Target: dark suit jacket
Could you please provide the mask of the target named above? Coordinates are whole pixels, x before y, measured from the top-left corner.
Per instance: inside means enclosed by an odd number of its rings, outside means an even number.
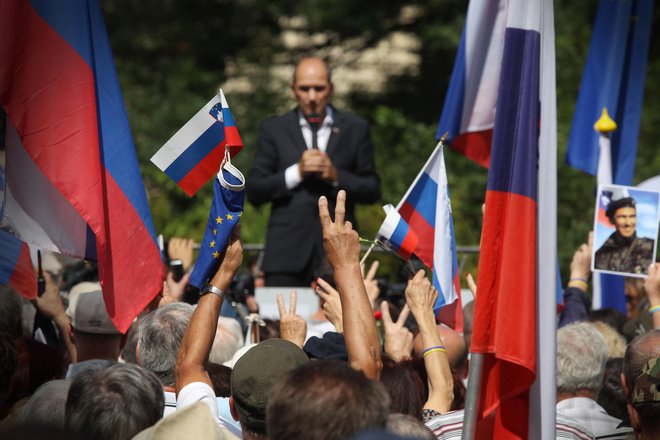
[[[375,203],[380,197],[380,182],[375,168],[373,147],[370,136],[368,123],[359,117],[333,108],[333,127],[326,151],[338,172],[338,187],[314,178],[306,179],[297,187],[292,190],[286,188],[284,173],[287,168],[298,161],[307,148],[300,128],[297,108],[283,115],[269,118],[261,124],[257,148],[246,183],[248,201],[257,206],[267,202],[273,202],[267,233],[265,254],[262,267],[265,272],[296,273],[302,271],[312,257],[323,253],[321,228],[318,213],[318,199],[322,194],[328,197],[331,213],[334,217],[334,203],[338,189],[345,189],[347,193],[347,218],[355,227],[354,203]]]

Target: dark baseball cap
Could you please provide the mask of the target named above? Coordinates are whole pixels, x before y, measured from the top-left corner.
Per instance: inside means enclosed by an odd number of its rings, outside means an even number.
[[[231,392],[236,409],[242,422],[252,431],[256,433],[265,433],[266,428],[265,424],[266,404],[270,390],[277,380],[296,367],[309,362],[309,358],[300,347],[286,340],[280,339],[269,339],[256,345],[249,350],[236,362],[231,375]]]

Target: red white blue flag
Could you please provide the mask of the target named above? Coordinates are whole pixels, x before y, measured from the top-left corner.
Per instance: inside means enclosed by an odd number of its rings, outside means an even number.
[[[436,148],[397,207],[400,214],[417,236],[419,240],[414,252],[433,273],[433,284],[439,293],[434,309],[440,320],[455,329],[462,330],[462,312],[460,298],[460,286],[452,215],[443,152],[442,141]]]
[[[489,165],[499,81],[502,67],[501,62],[504,43],[504,29],[507,17],[507,10],[500,1],[470,1],[466,20],[455,61],[449,86],[438,126],[437,135],[438,140],[444,133],[448,133],[448,142],[453,149],[463,154],[475,162],[485,167]]]
[[[553,0],[503,0],[498,2],[482,1],[470,2],[470,13],[478,9],[504,15],[505,19],[500,28],[492,30],[495,38],[502,41],[502,58],[494,61],[501,65],[486,199],[471,350],[484,356],[476,438],[518,439],[529,438],[555,438],[555,384],[556,258],[556,115]]]
[[[386,217],[377,234],[377,240],[385,246],[399,255],[405,260],[409,260],[418,243],[418,237],[393,206],[389,204],[383,207]]]
[[[171,138],[150,160],[173,180],[190,196],[194,195],[208,180],[218,172],[225,153],[225,147],[229,147],[231,157],[241,151],[243,144],[223,92],[221,89],[218,94],[210,101]]]
[[[27,299],[34,299],[37,295],[37,279],[35,271],[31,261],[29,247],[15,236],[5,231],[0,230],[0,283],[12,287]],[[0,165],[0,220],[3,215],[4,185],[4,168]]]
[[[0,100],[8,117],[7,134],[7,186],[4,225],[25,241],[38,247],[79,257],[97,258],[106,307],[116,327],[125,332],[133,320],[161,289],[164,271],[126,114],[102,13],[97,0],[5,0],[0,7]]]

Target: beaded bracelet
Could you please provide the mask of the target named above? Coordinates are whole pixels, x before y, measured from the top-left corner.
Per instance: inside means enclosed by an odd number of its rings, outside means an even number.
[[[656,312],[660,311],[660,305],[657,305],[650,307],[648,311],[649,315],[653,315]]]
[[[442,352],[446,353],[446,348],[443,346],[435,346],[427,348],[423,352],[423,357],[425,357],[429,354],[435,352]]]

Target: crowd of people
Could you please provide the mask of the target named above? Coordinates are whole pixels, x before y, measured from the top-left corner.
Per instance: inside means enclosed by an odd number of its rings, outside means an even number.
[[[407,281],[401,306],[383,300],[376,278],[377,262],[367,271],[360,264],[360,244],[353,217],[354,202],[373,202],[379,198],[379,183],[365,121],[328,105],[332,90],[329,67],[315,57],[299,62],[291,86],[299,107],[291,113],[266,121],[262,127],[256,161],[248,178],[247,195],[254,204],[273,202],[264,266],[267,285],[311,285],[319,297],[320,309],[307,321],[296,312],[297,294],[291,291],[288,304],[278,295],[279,320],[259,326],[260,319],[226,312],[237,299],[229,297],[244,259],[239,223],[222,253],[220,266],[201,290],[190,289],[188,281],[193,262],[192,239],[170,239],[167,257],[180,262],[185,273],[181,279],[169,272],[162,291],[123,334],[116,329],[106,309],[101,286],[88,269],[77,270],[75,278],[45,271],[45,293],[30,304],[9,288],[0,285],[0,437],[8,439],[266,439],[278,440],[403,439],[459,439],[463,428],[474,303],[464,304],[465,327],[459,332],[437,321],[433,308],[439,294],[423,269]],[[575,251],[562,311],[557,314],[556,438],[591,439],[660,439],[660,266],[650,264],[647,277],[626,279],[627,315],[614,310],[591,310],[588,292],[591,273],[592,239]],[[250,294],[239,307],[258,313],[259,305]],[[466,280],[477,302],[481,294],[469,273]],[[314,276],[323,259],[326,276]]]
[[[389,438],[410,439],[457,438],[462,432],[469,357],[466,336],[436,322],[433,306],[438,294],[422,269],[409,279],[405,292],[405,305],[400,309],[386,302],[378,303],[377,285],[359,264],[360,248],[358,234],[344,216],[347,194],[340,190],[332,217],[325,197],[320,197],[319,208],[325,254],[333,274],[332,280],[317,280],[324,314],[335,329],[320,336],[307,336],[307,323],[296,311],[296,294],[292,291],[288,307],[278,296],[279,316],[277,335],[255,343],[244,339],[243,323],[220,315],[229,290],[244,258],[239,226],[235,229],[224,252],[221,265],[194,305],[183,301],[187,275],[177,282],[169,273],[162,292],[123,335],[116,330],[106,310],[99,283],[84,281],[61,293],[57,275],[46,274],[46,292],[33,303],[56,330],[57,340],[43,343],[43,328],[34,329],[27,318],[30,305],[8,288],[2,288],[0,302],[0,392],[2,438],[172,439],[176,438],[313,439]],[[629,279],[627,291],[642,289],[631,302],[626,316],[610,309],[590,311],[587,290],[591,261],[590,244],[583,244],[574,254],[563,312],[558,315],[557,350],[557,438],[657,439],[660,432],[660,319],[660,268],[652,265],[643,284]],[[192,248],[187,240],[173,241],[172,251],[177,252],[191,265]],[[470,309],[466,307],[466,332],[470,332]]]

